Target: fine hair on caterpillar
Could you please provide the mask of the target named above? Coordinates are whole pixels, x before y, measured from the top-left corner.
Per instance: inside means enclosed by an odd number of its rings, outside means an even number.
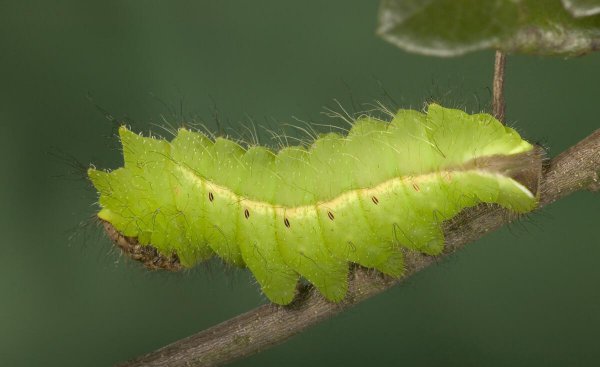
[[[429,255],[440,254],[444,244],[443,226],[465,209],[483,203],[497,204],[515,213],[524,213],[536,208],[541,162],[540,152],[511,128],[504,126],[489,114],[470,114],[431,103],[425,111],[377,109],[391,119],[367,114],[355,118],[349,114],[329,113],[348,120],[349,129],[343,133],[316,134],[312,129],[297,126],[313,139],[291,146],[283,139],[280,149],[271,149],[258,145],[241,146],[237,141],[179,128],[172,141],[139,135],[122,126],[119,130],[125,166],[109,172],[90,168],[88,174],[99,194],[99,217],[115,242],[128,254],[148,267],[175,270],[187,268],[215,256],[232,265],[249,267],[264,293],[273,303],[289,304],[295,296],[300,277],[312,284],[330,301],[340,302],[347,292],[349,264],[354,263],[399,278],[404,272],[404,251],[416,251]]]

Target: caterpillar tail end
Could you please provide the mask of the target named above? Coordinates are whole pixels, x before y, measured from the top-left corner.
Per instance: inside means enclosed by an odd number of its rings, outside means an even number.
[[[107,235],[112,241],[118,247],[127,255],[131,258],[142,263],[147,269],[154,270],[180,271],[185,268],[181,263],[177,254],[174,253],[169,256],[161,255],[156,248],[150,245],[141,245],[135,237],[124,236],[109,222],[100,218],[100,221]]]

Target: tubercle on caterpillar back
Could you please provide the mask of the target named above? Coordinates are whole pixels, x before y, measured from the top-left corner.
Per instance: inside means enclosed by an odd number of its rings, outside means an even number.
[[[347,136],[328,134],[314,141],[308,151],[294,146],[275,153],[258,146],[245,150],[232,141],[219,138],[214,141],[199,133],[181,129],[173,141],[141,137],[124,128],[120,129],[125,166],[109,173],[90,169],[89,176],[99,192],[101,209],[98,216],[122,235],[156,249],[155,263],[189,267],[216,254],[227,262],[250,268],[265,295],[275,303],[286,304],[292,302],[300,275],[312,283],[329,300],[339,302],[346,294],[349,261],[398,277],[403,273],[402,247],[434,256],[443,249],[442,223],[455,216],[463,209],[482,202],[495,203],[517,212],[525,212],[535,208],[541,156],[513,130],[504,126],[487,113],[473,115],[431,104],[426,113],[401,109],[389,123],[366,116],[357,120]]]

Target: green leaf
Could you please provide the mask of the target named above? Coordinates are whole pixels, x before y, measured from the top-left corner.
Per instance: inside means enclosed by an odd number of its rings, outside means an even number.
[[[573,56],[600,49],[600,15],[577,18],[567,11],[560,0],[382,0],[379,16],[378,32],[381,37],[407,51],[436,56],[454,56],[477,50],[490,48],[529,54]],[[580,9],[595,9],[600,0],[562,0]]]
[[[562,0],[564,6],[573,16],[578,17],[583,17],[595,15],[600,13],[600,0]]]

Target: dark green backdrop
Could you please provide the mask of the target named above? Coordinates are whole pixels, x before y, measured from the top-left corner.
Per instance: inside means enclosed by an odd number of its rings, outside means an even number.
[[[83,163],[110,169],[121,164],[111,124],[93,104],[97,103],[116,118],[131,120],[135,129],[161,131],[163,117],[175,125],[197,115],[213,129],[218,129],[211,116],[218,109],[222,127],[233,133],[250,120],[273,127],[299,119],[333,123],[319,113],[337,97],[346,107],[379,99],[387,102],[383,88],[402,106],[420,107],[428,98],[477,111],[489,107],[493,54],[485,51],[454,59],[437,59],[405,53],[375,37],[376,1],[35,1],[0,1],[0,204],[1,261],[0,272],[0,364],[4,366],[107,366],[143,353],[265,303],[247,272],[202,266],[184,275],[152,274],[120,256],[96,227],[76,228],[79,222],[89,221],[94,211],[95,194],[68,164],[47,152],[65,152]],[[397,365],[414,366],[516,366],[597,365],[600,357],[600,273],[599,196],[581,192],[480,241],[398,287],[292,339],[281,346],[239,362],[237,366]],[[553,156],[599,127],[600,54],[569,60],[519,56],[509,58],[507,85],[508,120],[529,139],[545,143]]]

